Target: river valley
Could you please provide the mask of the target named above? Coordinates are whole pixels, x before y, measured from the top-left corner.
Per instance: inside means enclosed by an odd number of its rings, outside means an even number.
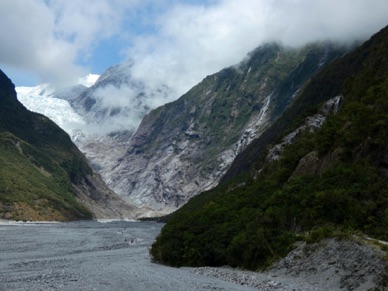
[[[229,282],[195,273],[189,268],[172,268],[152,263],[149,254],[148,250],[156,236],[160,231],[162,224],[150,222],[135,222],[121,221],[101,223],[94,221],[86,222],[56,223],[37,224],[33,223],[0,223],[0,291],[17,290],[128,290],[253,290],[252,289]]]

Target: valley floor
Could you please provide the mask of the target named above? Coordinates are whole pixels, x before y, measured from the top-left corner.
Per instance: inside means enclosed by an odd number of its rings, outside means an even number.
[[[100,223],[93,221],[87,222],[57,223],[35,224],[12,224],[4,223],[0,225],[0,291],[19,290],[35,291],[40,290],[88,290],[134,290],[138,291],[145,290],[149,291],[158,290],[250,290],[253,289],[219,279],[196,274],[187,269],[172,268],[152,263],[149,254],[148,249],[155,237],[159,232],[162,225],[151,222],[120,222]]]
[[[371,286],[370,274],[365,273],[361,274],[363,285],[340,285],[340,276],[345,276],[338,267],[344,262],[339,259],[335,260],[323,252],[320,256],[326,256],[326,260],[322,260],[322,265],[334,275],[328,279],[319,273],[324,269],[307,270],[313,263],[305,265],[307,261],[302,258],[305,251],[299,248],[269,273],[258,273],[225,268],[172,268],[152,263],[148,251],[151,244],[160,231],[162,224],[151,222],[129,222],[122,221],[101,223],[94,221],[87,222],[57,223],[38,224],[34,223],[0,223],[0,290],[137,290],[180,290],[330,290],[354,290]],[[287,271],[286,264],[293,264],[293,270],[299,271],[300,275]],[[298,263],[292,262],[296,255],[301,258]],[[374,265],[369,264],[366,270],[373,271]],[[307,276],[305,272],[316,273],[315,277]],[[367,259],[365,256],[358,259]]]

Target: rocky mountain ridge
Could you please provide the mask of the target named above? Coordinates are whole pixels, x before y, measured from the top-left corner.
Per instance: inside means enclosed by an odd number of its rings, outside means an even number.
[[[198,193],[213,188],[227,170],[234,159],[252,140],[256,138],[278,118],[304,84],[312,75],[326,64],[344,53],[345,49],[329,43],[312,44],[300,49],[285,48],[277,44],[263,45],[251,53],[239,64],[207,77],[203,81],[177,100],[153,110],[145,116],[137,131],[130,141],[127,152],[122,156],[106,178],[108,185],[128,201],[139,206],[148,205],[159,213],[168,213],[176,209]]]

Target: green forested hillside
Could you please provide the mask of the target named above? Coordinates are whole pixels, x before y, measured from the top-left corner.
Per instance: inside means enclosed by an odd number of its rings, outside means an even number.
[[[71,184],[78,184],[86,176],[92,173],[84,157],[71,141],[69,136],[54,123],[42,115],[30,112],[17,100],[14,86],[4,73],[0,71],[0,218],[32,220],[68,220],[92,218],[92,213],[77,201]]]
[[[219,186],[194,198],[174,214],[165,226],[151,249],[151,253],[156,261],[175,266],[228,265],[254,269],[266,266],[275,259],[286,254],[296,240],[314,241],[328,235],[361,232],[376,238],[388,240],[388,44],[388,28],[385,28],[357,49],[325,68],[302,88],[294,103],[278,122],[273,125],[261,138],[254,142],[237,158],[228,175]],[[306,117],[316,112],[323,101],[342,94],[344,101],[338,113],[329,117],[320,130],[300,133],[293,144],[286,147],[278,161],[265,162],[264,158],[269,147],[301,124]]]

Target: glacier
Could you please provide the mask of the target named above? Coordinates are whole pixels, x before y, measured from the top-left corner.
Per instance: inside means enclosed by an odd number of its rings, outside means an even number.
[[[68,100],[57,98],[57,95],[64,95],[68,96],[80,94],[80,86],[85,90],[93,85],[98,79],[99,75],[95,74],[89,74],[77,80],[77,83],[67,87],[58,89],[47,83],[41,84],[33,87],[19,86],[15,87],[18,99],[25,107],[31,111],[42,114],[49,118],[70,135],[73,141],[75,140],[86,127],[87,123],[82,116],[75,111]]]

